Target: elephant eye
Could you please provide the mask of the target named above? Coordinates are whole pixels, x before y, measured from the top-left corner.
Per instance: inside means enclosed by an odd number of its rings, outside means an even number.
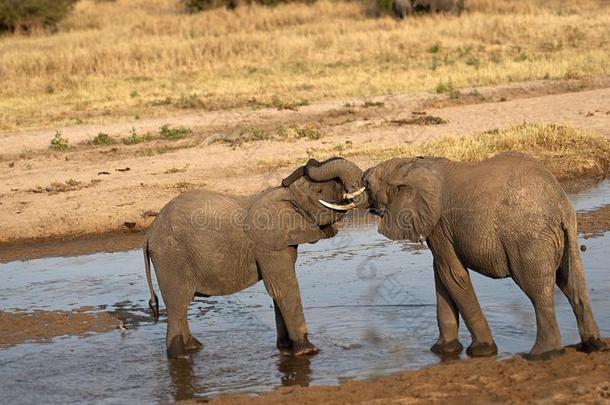
[[[323,189],[322,191],[322,189],[317,189],[317,193],[320,194],[322,194]]]

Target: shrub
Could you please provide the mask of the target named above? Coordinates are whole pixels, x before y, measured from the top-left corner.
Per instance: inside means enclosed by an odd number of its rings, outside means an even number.
[[[70,12],[74,5],[79,0],[0,0],[0,32],[13,32],[18,31],[25,32],[29,32],[37,28],[41,28],[53,30],[56,28],[56,24]]]
[[[59,151],[65,151],[71,148],[67,139],[62,136],[61,132],[57,131],[53,138],[50,142],[50,146],[48,147],[52,150]]]
[[[167,125],[163,125],[159,130],[159,135],[162,139],[171,140],[177,140],[185,138],[188,135],[192,133],[191,129],[181,126],[176,128],[172,128]]]
[[[140,135],[138,134],[133,126],[128,137],[122,139],[122,143],[126,145],[132,145],[141,143],[152,139],[153,138],[149,135],[151,134]]]
[[[93,137],[92,143],[95,145],[110,145],[115,143],[116,141],[112,137],[105,133],[101,132],[94,138]]]

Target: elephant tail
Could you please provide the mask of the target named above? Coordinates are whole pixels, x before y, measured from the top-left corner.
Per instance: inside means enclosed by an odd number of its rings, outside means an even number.
[[[577,295],[574,297],[578,303],[582,301],[588,302],[588,296],[586,288],[576,288],[585,285],[585,280],[584,267],[580,256],[579,247],[577,236],[577,224],[575,214],[570,216],[568,221],[564,222],[562,226],[564,233],[564,250],[561,265],[559,269],[558,280],[561,280],[560,283],[567,283],[567,286],[559,286],[562,287],[570,287]]]
[[[143,249],[144,254],[145,268],[146,272],[146,276],[151,297],[149,301],[149,306],[155,319],[159,319],[159,307],[158,298],[154,290],[152,279],[149,250],[148,243],[148,238],[146,238]]]

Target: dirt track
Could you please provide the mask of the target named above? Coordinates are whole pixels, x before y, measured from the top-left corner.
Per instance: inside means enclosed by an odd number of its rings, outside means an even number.
[[[0,134],[0,244],[101,233],[142,229],[150,223],[153,214],[175,195],[184,190],[200,187],[231,193],[252,193],[269,186],[275,186],[289,173],[297,160],[304,160],[312,150],[331,150],[339,154],[356,149],[376,149],[429,140],[449,135],[463,135],[527,122],[555,122],[592,130],[610,136],[610,87],[575,92],[586,85],[578,82],[536,82],[466,92],[458,101],[431,95],[395,96],[364,101],[336,101],[301,107],[298,111],[269,109],[201,113],[167,119],[154,119],[95,126],[83,126],[59,129],[75,148],[65,152],[50,152],[47,147],[56,129]],[[189,138],[173,142],[156,140],[135,145],[92,146],[81,143],[99,132],[126,136],[133,126],[139,134],[165,124],[190,126],[194,132]],[[312,127],[322,138],[247,142],[237,146],[211,140],[232,140],[245,130],[257,127],[274,134],[278,128],[291,126]],[[400,124],[414,112],[424,110],[427,114],[448,120],[448,124],[429,126]],[[374,162],[365,159],[355,159],[363,168]],[[599,79],[597,86],[608,86],[609,79]]]

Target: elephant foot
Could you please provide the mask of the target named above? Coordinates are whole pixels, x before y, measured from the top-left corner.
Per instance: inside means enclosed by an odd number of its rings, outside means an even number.
[[[173,337],[167,347],[167,357],[171,359],[184,359],[189,358],[189,354],[186,350],[183,340],[182,335],[178,335]]]
[[[435,343],[430,349],[433,353],[443,356],[453,356],[457,355],[463,351],[463,345],[457,339],[449,342],[441,342],[440,340]]]
[[[203,344],[196,339],[192,335],[184,346],[186,351],[189,352],[196,352],[202,350],[203,346]]]
[[[321,350],[306,339],[300,342],[293,342],[292,352],[295,356],[308,355],[313,355],[318,353]]]
[[[497,355],[497,347],[495,343],[473,343],[467,348],[467,355],[471,357],[484,357],[493,356]]]
[[[610,348],[606,342],[599,338],[595,337],[592,337],[581,343],[581,350],[586,353],[590,353],[598,351],[608,351]]]
[[[293,347],[292,343],[289,338],[280,338],[278,337],[276,344],[276,346],[281,353],[284,354],[291,354],[293,349]]]
[[[537,353],[532,350],[527,356],[527,360],[532,361],[538,361],[549,360],[560,356],[564,354],[566,349],[562,348],[560,349],[550,350],[538,353]]]

